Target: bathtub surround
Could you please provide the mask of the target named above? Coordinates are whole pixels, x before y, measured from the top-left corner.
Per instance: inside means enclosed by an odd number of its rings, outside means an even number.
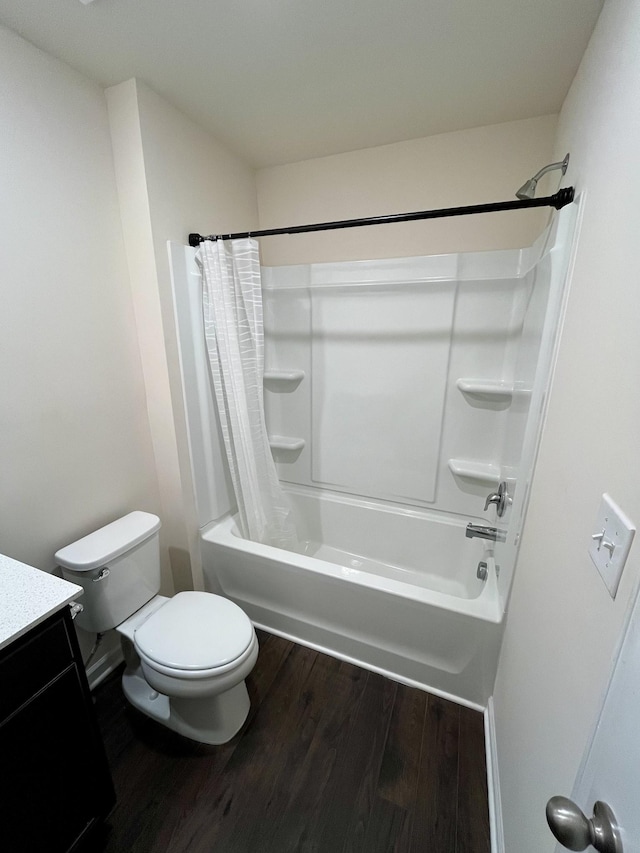
[[[575,214],[573,204],[558,214],[553,225],[530,250],[264,268],[263,277],[265,316],[265,411],[272,452],[296,521],[299,541],[296,553],[246,541],[234,519],[235,503],[228,478],[200,328],[200,287],[194,247],[171,246],[173,281],[196,506],[201,530],[205,586],[237,601],[260,627],[478,708],[484,708],[492,690],[504,610],[508,597],[549,374]],[[467,522],[490,523],[483,515],[487,494],[505,479],[510,490],[509,515],[501,521],[507,542],[471,540],[464,535]]]

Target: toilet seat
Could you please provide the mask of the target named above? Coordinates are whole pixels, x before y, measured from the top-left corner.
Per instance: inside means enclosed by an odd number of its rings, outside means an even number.
[[[183,682],[203,681],[217,677],[221,678],[231,671],[240,669],[245,662],[250,659],[259,646],[256,635],[242,656],[224,665],[204,670],[183,670],[164,665],[146,656],[138,650],[138,654],[144,666],[158,673]]]
[[[182,592],[177,594],[149,616],[134,632],[133,640],[138,654],[148,665],[159,672],[179,678],[204,678],[224,673],[241,665],[252,653],[257,642],[251,621],[239,607],[229,600],[210,593],[196,592]]]

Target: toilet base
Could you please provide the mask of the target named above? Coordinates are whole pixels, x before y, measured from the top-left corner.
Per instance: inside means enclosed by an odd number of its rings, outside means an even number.
[[[130,703],[141,712],[183,736],[199,742],[214,745],[226,743],[239,731],[247,718],[250,707],[250,700],[244,681],[217,695],[194,699],[171,698],[154,690],[144,679],[140,666],[134,669],[127,668],[122,678],[123,692]]]

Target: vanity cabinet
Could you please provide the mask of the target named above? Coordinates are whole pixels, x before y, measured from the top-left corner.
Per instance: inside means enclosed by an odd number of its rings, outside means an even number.
[[[0,800],[2,849],[14,853],[63,853],[84,849],[84,842],[94,825],[108,814],[115,801],[115,794],[69,609],[65,606],[0,651],[0,758],[4,792]]]

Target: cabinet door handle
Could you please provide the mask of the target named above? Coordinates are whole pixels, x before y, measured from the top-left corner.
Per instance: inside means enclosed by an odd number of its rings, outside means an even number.
[[[74,601],[71,601],[69,604],[71,615],[72,621],[82,612],[84,608],[82,604]]]

